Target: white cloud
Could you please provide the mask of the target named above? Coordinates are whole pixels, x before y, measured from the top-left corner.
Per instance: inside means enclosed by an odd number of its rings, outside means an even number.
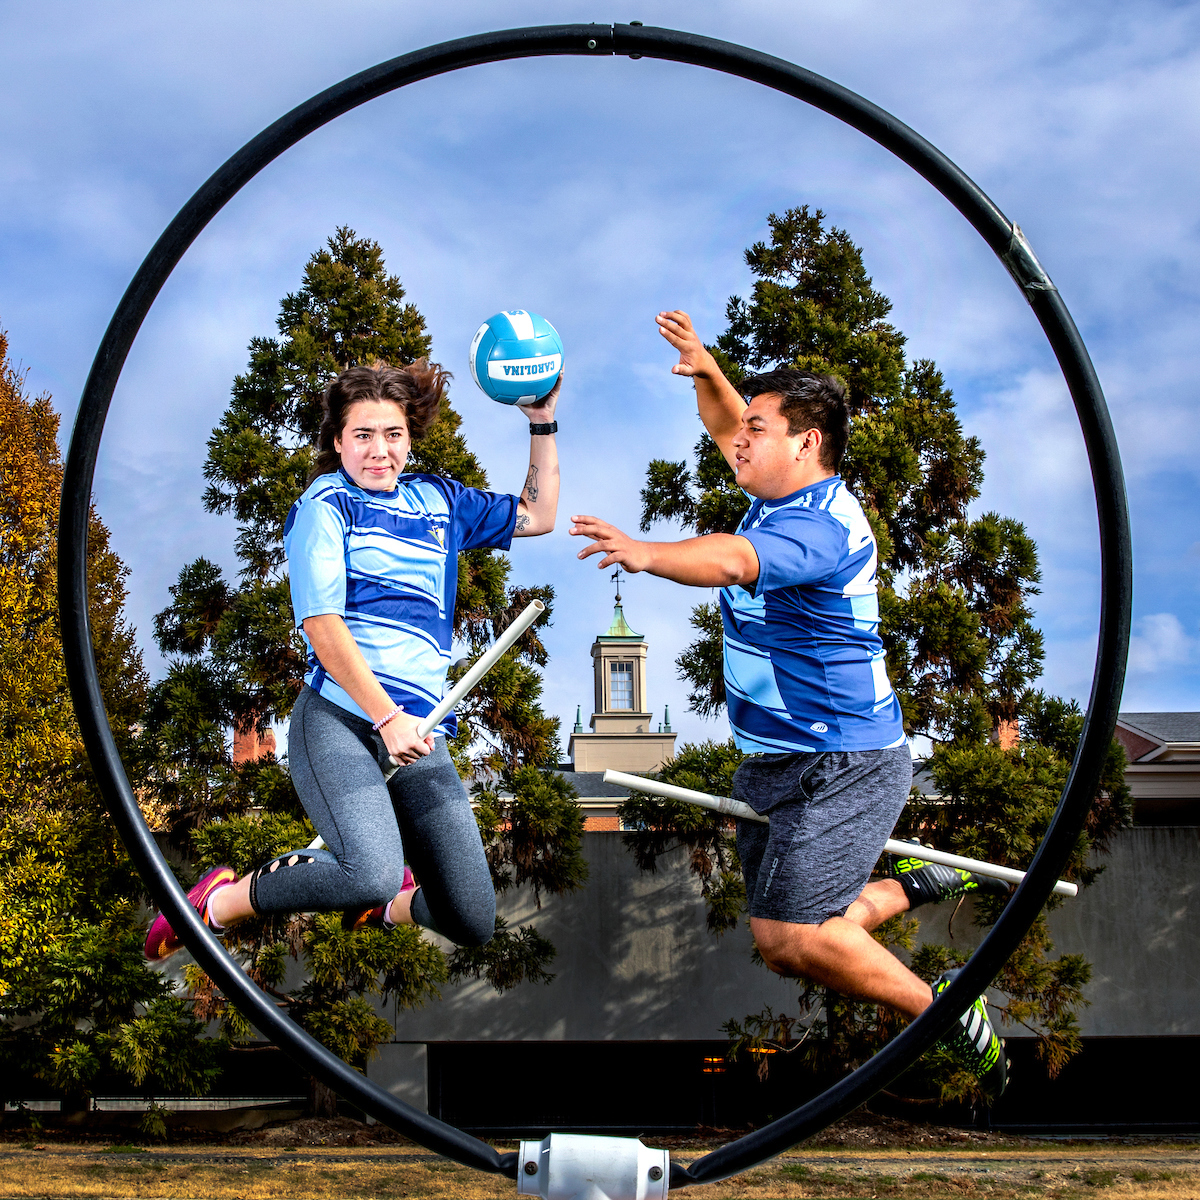
[[[120,385],[98,475],[99,505],[132,569],[132,604],[143,631],[183,561],[228,542],[228,529],[199,507],[204,438],[220,413],[250,337],[271,332],[280,296],[296,286],[303,261],[341,221],[380,240],[453,369],[471,440],[501,487],[521,453],[519,425],[469,392],[462,360],[473,327],[513,292],[569,330],[570,395],[564,403],[565,505],[592,508],[634,525],[644,461],[685,455],[697,435],[686,394],[676,398],[649,318],[666,303],[687,306],[710,335],[720,331],[725,297],[748,286],[741,250],[764,233],[765,213],[803,202],[822,207],[860,243],[914,355],[935,357],[989,455],[983,503],[1025,521],[1041,550],[1045,579],[1038,607],[1054,690],[1087,689],[1098,599],[1095,516],[1080,435],[1060,375],[1034,320],[993,256],[939,194],[885,152],[828,117],[747,82],[653,60],[552,60],[475,68],[415,86],[339,120],[273,165],[218,217],[187,257],[150,316]],[[669,0],[641,0],[639,18],[761,48],[827,75],[896,113],[961,164],[1027,232],[1082,328],[1109,396],[1129,473],[1139,595],[1176,620],[1185,648],[1200,611],[1200,558],[1178,550],[1199,541],[1200,379],[1200,235],[1194,204],[1200,189],[1200,9],[1171,3],[919,0],[901,7],[876,0],[699,0],[684,11]],[[242,142],[311,93],[386,56],[494,27],[594,19],[591,0],[513,0],[503,14],[478,0],[439,6],[297,0],[284,23],[273,7],[218,0],[203,7],[57,3],[0,7],[6,70],[0,77],[0,319],[35,391],[50,387],[68,419],[107,319],[139,261],[185,197]],[[567,719],[610,595],[557,534],[521,551],[521,577],[555,580],[561,596],[549,688]],[[651,687],[682,720],[682,691],[669,664],[687,641],[688,592],[640,582],[629,585],[630,615],[654,635]],[[1196,680],[1195,657],[1171,660],[1167,627],[1138,624],[1137,661],[1156,661],[1162,702],[1177,704]]]
[[[1061,511],[1061,505],[1080,493],[1090,492],[1090,475],[1083,440],[1065,383],[1060,374],[1038,369],[1024,371],[1007,385],[968,401],[964,421],[967,431],[981,437],[989,458],[984,503],[991,503],[989,495],[1008,507],[1023,503],[1034,509],[1054,508]]]
[[[1131,638],[1127,669],[1131,675],[1172,672],[1200,661],[1200,637],[1188,633],[1179,618],[1169,611],[1145,616],[1135,622],[1135,633]]]

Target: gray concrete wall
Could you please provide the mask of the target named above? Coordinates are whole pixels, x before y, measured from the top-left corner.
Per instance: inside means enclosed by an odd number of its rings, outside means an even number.
[[[584,889],[564,897],[544,897],[540,912],[526,890],[501,896],[500,910],[512,929],[533,921],[559,952],[550,969],[557,975],[551,985],[524,984],[501,996],[482,980],[443,989],[443,999],[413,1012],[391,1012],[398,1041],[558,1039],[565,1040],[720,1039],[722,1022],[766,1007],[795,1009],[796,986],[751,963],[751,940],[745,926],[714,939],[706,930],[704,904],[682,851],[665,857],[654,874],[640,872],[617,833],[587,833],[582,836],[591,874]]]
[[[379,1047],[378,1053],[369,1061],[367,1072],[368,1078],[385,1089],[394,1097],[420,1111],[428,1111],[428,1051],[425,1043],[390,1043]],[[374,1118],[368,1117],[368,1123],[374,1123]]]
[[[721,1040],[723,1022],[771,1007],[775,1012],[796,1010],[797,984],[777,977],[751,961],[751,940],[745,924],[716,940],[708,934],[699,889],[680,851],[661,861],[657,874],[640,873],[618,834],[594,833],[583,836],[591,876],[585,889],[571,896],[546,898],[540,912],[524,892],[502,898],[501,911],[512,927],[532,921],[556,945],[555,980],[547,986],[525,984],[502,996],[480,981],[443,989],[443,999],[414,1012],[385,1010],[396,1029],[396,1042],[371,1063],[370,1077],[421,1108],[427,1095],[425,1043],[469,1040]],[[1093,979],[1085,994],[1092,1003],[1078,1014],[1083,1036],[1200,1035],[1200,828],[1139,828],[1120,832],[1099,882],[1051,913],[1050,926],[1057,953],[1080,953],[1093,964]],[[969,953],[982,940],[968,901],[955,913],[952,903],[922,910],[921,940],[941,941]],[[1005,1037],[1027,1036],[1019,1029],[1004,1029]]]
[[[1097,881],[1076,898],[1067,898],[1048,915],[1054,955],[1081,954],[1092,966],[1092,979],[1084,992],[1089,1004],[1076,1013],[1083,1037],[1200,1035],[1200,827],[1135,827],[1116,834],[1110,854],[1097,856],[1095,863],[1105,868]],[[922,923],[918,941],[939,941],[969,952],[982,940],[982,932],[972,921],[967,903],[953,920],[953,939],[947,935],[947,919],[954,906],[947,904],[920,910]],[[1033,1036],[1021,1028],[1004,1027],[1005,1037]]]
[[[716,939],[707,933],[703,900],[682,851],[664,857],[654,874],[640,872],[617,833],[585,833],[582,845],[591,870],[585,888],[569,896],[544,898],[540,911],[526,891],[500,896],[499,910],[512,929],[531,922],[556,945],[557,955],[550,968],[557,977],[548,985],[523,984],[501,996],[482,980],[442,988],[442,999],[415,1011],[397,1011],[394,1002],[383,1012],[396,1026],[396,1042],[383,1046],[367,1067],[369,1078],[420,1110],[428,1109],[427,1042],[465,1040],[720,1040],[724,1021],[769,1007],[794,1012],[797,987],[751,962],[751,938],[745,925]]]
[[[416,1108],[425,1108],[428,1094],[426,1043],[443,1041],[602,1040],[720,1040],[722,1023],[766,1008],[795,1014],[798,984],[777,977],[751,961],[751,938],[745,924],[717,939],[707,933],[703,903],[682,851],[664,857],[656,874],[640,873],[618,833],[585,833],[582,839],[591,874],[585,889],[565,897],[546,897],[540,912],[526,891],[501,896],[500,911],[512,928],[531,922],[556,945],[555,980],[547,986],[525,984],[501,996],[483,981],[444,987],[442,999],[414,1012],[396,1010],[394,1002],[379,1010],[395,1026],[394,1038],[369,1065],[368,1076]],[[1082,954],[1092,965],[1094,977],[1084,993],[1091,1003],[1077,1014],[1084,1037],[1200,1036],[1200,827],[1143,826],[1119,832],[1098,882],[1051,913],[1049,923],[1056,953]],[[982,940],[968,901],[959,908],[946,904],[921,910],[921,940],[940,941],[969,954]],[[184,951],[165,964],[164,973],[179,984],[191,956]],[[301,965],[289,963],[288,987],[300,983]],[[1019,1029],[1004,1028],[1005,1037],[1030,1036]]]
[[[443,999],[414,1012],[389,1010],[399,1042],[490,1039],[720,1039],[723,1021],[766,1008],[794,1010],[797,986],[751,963],[749,933],[744,925],[718,939],[708,935],[700,892],[681,851],[668,855],[655,874],[641,873],[616,833],[584,834],[590,877],[585,888],[571,896],[545,897],[540,912],[526,891],[501,897],[501,911],[512,927],[531,922],[556,945],[555,980],[547,986],[525,984],[501,996],[480,980],[443,989]],[[1085,1036],[1200,1035],[1200,828],[1139,827],[1118,833],[1099,882],[1051,913],[1050,926],[1057,952],[1083,954],[1094,966],[1081,1023]],[[969,952],[981,939],[967,905],[952,917],[953,904],[922,910],[922,940],[941,940]]]
[[[1049,924],[1057,952],[1081,954],[1092,963],[1093,977],[1085,993],[1092,1004],[1078,1015],[1083,1036],[1165,1036],[1200,1035],[1200,827],[1138,827],[1120,832],[1114,839],[1112,853],[1096,860],[1106,868],[1095,884],[1051,913]]]

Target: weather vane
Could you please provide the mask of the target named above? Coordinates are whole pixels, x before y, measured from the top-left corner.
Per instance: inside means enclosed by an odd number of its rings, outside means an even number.
[[[621,569],[619,564],[610,579],[616,582],[617,587],[616,598],[616,604],[620,605],[622,601],[620,590],[620,581]]]

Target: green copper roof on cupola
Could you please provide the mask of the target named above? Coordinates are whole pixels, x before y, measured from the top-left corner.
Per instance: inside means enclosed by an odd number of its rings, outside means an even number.
[[[620,581],[620,566],[610,578],[617,582],[617,588],[613,618],[608,630],[598,637],[608,639],[615,638],[642,641],[642,635],[633,630],[627,622],[623,612],[622,599],[619,589]]]
[[[613,618],[609,628],[601,637],[616,637],[641,639],[642,635],[634,631],[628,624],[624,615],[622,606],[618,603],[614,609]]]

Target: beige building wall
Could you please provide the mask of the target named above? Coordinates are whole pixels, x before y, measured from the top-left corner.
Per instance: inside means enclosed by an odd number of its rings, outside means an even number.
[[[634,773],[651,772],[659,769],[674,756],[675,733],[664,734],[574,734],[570,741],[570,752],[577,772],[601,771],[611,769]]]
[[[645,712],[646,704],[646,665],[648,646],[645,642],[614,641],[598,638],[591,648],[594,673],[594,696],[593,725],[598,715],[614,713],[612,690],[612,664],[617,663],[628,663],[632,664],[633,701],[631,710],[618,710],[624,712],[639,712],[649,720],[649,713]]]

